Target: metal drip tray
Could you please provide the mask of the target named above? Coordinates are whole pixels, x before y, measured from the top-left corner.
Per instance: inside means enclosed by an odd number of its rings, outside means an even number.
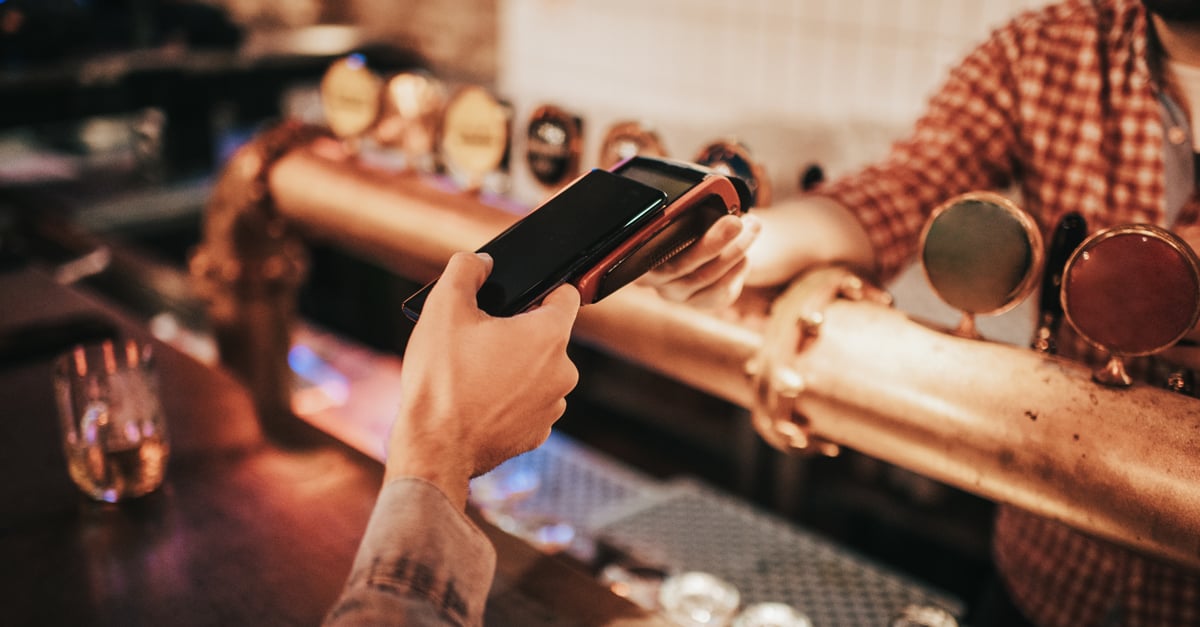
[[[737,586],[744,605],[762,602],[785,602],[802,611],[818,626],[885,626],[905,607],[911,604],[939,606],[957,616],[964,614],[962,602],[886,570],[826,540],[690,480],[675,481],[660,493],[660,498],[635,511],[629,511],[603,525],[596,533],[603,541],[641,559],[662,565],[672,571],[698,570],[715,574]]]
[[[579,544],[593,543],[619,552],[635,563],[652,565],[669,573],[697,570],[715,574],[738,587],[743,605],[761,602],[785,602],[805,613],[817,627],[884,627],[908,604],[938,606],[959,617],[965,610],[960,600],[883,568],[827,540],[690,478],[663,482],[645,476],[556,432],[541,448],[507,462],[494,472],[513,474],[526,473],[537,486],[510,508],[513,515],[550,516],[573,525],[580,534],[570,552],[582,557],[588,554]]]
[[[539,448],[509,460],[487,474],[472,481],[472,501],[484,509],[488,504],[479,501],[479,495],[486,491],[488,482],[506,482],[512,492],[523,492],[506,509],[515,516],[547,516],[569,523],[589,535],[593,535],[599,521],[608,519],[612,511],[620,511],[631,504],[654,500],[662,484],[558,432],[553,432],[549,439]]]

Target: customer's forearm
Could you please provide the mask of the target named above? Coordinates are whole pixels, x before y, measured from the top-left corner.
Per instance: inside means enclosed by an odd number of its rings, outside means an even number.
[[[326,616],[326,627],[413,625],[480,625],[495,566],[495,552],[489,541],[469,520],[458,505],[453,503],[434,485],[422,479],[407,477],[387,481],[380,494],[342,596]]]

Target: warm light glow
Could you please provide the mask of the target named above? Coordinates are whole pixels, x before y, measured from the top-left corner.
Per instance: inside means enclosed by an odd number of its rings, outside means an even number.
[[[110,374],[115,373],[117,370],[115,353],[113,345],[111,341],[105,341],[102,345],[102,351],[105,367],[105,371]]]
[[[76,373],[76,374],[81,377],[88,375],[88,370],[85,349],[81,346],[77,346],[73,352],[73,357]]]

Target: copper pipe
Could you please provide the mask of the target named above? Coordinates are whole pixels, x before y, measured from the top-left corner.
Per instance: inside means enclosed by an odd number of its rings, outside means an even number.
[[[355,167],[351,161],[332,161],[303,150],[295,150],[279,159],[269,173],[269,187],[278,211],[310,236],[342,245],[376,259],[382,264],[412,279],[427,280],[436,276],[455,251],[476,249],[519,218],[520,210],[482,202],[478,196],[437,189],[434,179],[423,179],[411,174],[394,174]]]
[[[820,336],[802,351],[795,364],[807,383],[794,404],[814,434],[982,496],[1017,505],[1084,530],[1183,564],[1200,567],[1200,401],[1143,385],[1122,391],[1093,384],[1088,369],[1013,346],[957,338],[928,328],[887,307],[868,302],[836,301],[825,311]],[[381,174],[298,150],[281,157],[269,174],[269,188],[280,214],[312,233],[369,255],[412,279],[432,278],[455,250],[473,250],[516,219],[519,214],[413,177]],[[767,342],[758,326],[664,302],[651,292],[633,286],[581,311],[576,337],[739,405],[751,406],[756,400],[744,367]]]
[[[522,216],[519,209],[486,203],[477,196],[437,189],[435,184],[412,175],[390,175],[353,166],[347,162],[333,162],[303,151],[295,151],[279,160],[269,175],[270,188],[279,212],[313,235],[367,255],[404,276],[422,281],[434,278],[454,252],[476,249]],[[629,285],[596,305],[583,308],[576,327],[576,338],[655,369],[702,390],[746,406],[752,401],[743,377],[728,374],[739,373],[762,340],[757,332],[697,312],[692,308],[664,301],[650,290]]]
[[[957,337],[916,324],[899,311],[867,303],[836,301],[826,311],[819,336],[800,353],[795,364],[807,384],[795,404],[816,434],[995,501],[1012,504],[1108,539],[1197,568],[1200,562],[1200,400],[1144,385],[1121,389],[1095,384],[1088,367],[1021,348]]]

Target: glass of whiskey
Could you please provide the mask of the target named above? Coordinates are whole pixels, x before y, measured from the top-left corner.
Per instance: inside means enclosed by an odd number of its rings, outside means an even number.
[[[83,493],[95,500],[113,503],[142,496],[156,490],[162,483],[169,454],[169,446],[151,345],[130,340],[107,340],[93,344],[78,345],[56,360],[54,381],[65,454],[70,476]]]

